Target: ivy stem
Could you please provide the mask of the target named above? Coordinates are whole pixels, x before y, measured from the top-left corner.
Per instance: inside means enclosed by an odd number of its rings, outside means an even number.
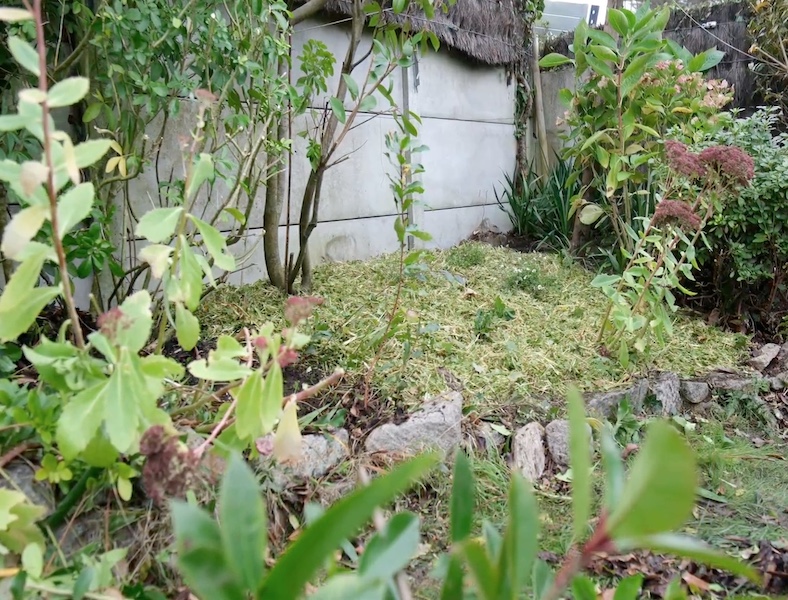
[[[52,155],[49,106],[45,96],[41,104],[42,109],[43,147],[47,171],[46,186],[50,204],[50,218],[53,232],[52,237],[54,248],[57,256],[63,295],[69,317],[76,346],[84,350],[85,344],[80,322],[71,290],[71,279],[69,274],[66,256],[59,231],[59,220],[57,212],[58,204],[54,181],[54,165]],[[38,49],[39,69],[39,90],[46,95],[48,90],[46,56],[46,44],[41,6],[43,0],[34,0],[32,8],[28,0],[24,0],[25,7],[34,14]]]

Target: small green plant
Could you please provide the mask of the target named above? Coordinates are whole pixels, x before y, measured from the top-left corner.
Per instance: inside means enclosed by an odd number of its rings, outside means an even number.
[[[463,243],[449,251],[447,259],[447,265],[453,268],[466,269],[482,265],[485,260],[485,254],[483,249],[478,244],[468,243]]]
[[[500,297],[496,297],[491,309],[479,309],[476,314],[474,321],[474,330],[477,335],[482,338],[487,339],[498,321],[509,321],[515,318],[515,312],[505,304]]]

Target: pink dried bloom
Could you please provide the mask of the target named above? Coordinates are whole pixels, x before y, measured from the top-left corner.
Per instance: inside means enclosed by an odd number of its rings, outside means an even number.
[[[706,174],[706,168],[700,161],[699,156],[689,151],[686,145],[676,140],[668,140],[664,143],[667,161],[670,167],[675,171],[687,177],[694,178],[699,178]]]
[[[292,296],[287,299],[284,312],[286,320],[293,325],[297,325],[310,317],[315,306],[319,306],[323,303],[323,299],[318,297],[308,297]]]
[[[294,363],[298,360],[299,356],[295,350],[288,348],[282,348],[278,357],[278,360],[280,367],[284,368]]]
[[[657,206],[655,213],[652,218],[652,223],[655,227],[665,223],[674,223],[680,226],[685,225],[694,230],[699,229],[702,222],[700,217],[692,211],[691,207],[684,202],[676,200],[663,200]]]
[[[193,487],[196,479],[196,475],[200,462],[200,457],[180,443],[177,437],[169,435],[161,425],[154,425],[144,433],[140,442],[140,453],[147,458],[142,470],[142,482],[150,498],[157,504],[162,504],[167,498],[176,497],[184,497],[187,491]]]
[[[658,70],[667,70],[670,65],[671,64],[667,61],[662,61],[656,62],[655,69]]]
[[[721,176],[729,178],[743,185],[747,184],[754,176],[754,163],[752,158],[747,152],[736,146],[726,146],[718,145],[704,149],[699,156],[701,162],[716,170]]]

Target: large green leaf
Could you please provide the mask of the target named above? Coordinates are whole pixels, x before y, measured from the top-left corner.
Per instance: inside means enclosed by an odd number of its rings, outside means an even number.
[[[375,509],[391,501],[429,471],[438,462],[438,454],[425,454],[409,461],[375,480],[369,485],[356,491],[335,504],[316,522],[306,529],[278,560],[266,578],[259,598],[298,598],[306,585],[310,581],[332,553],[345,539],[349,538],[370,519]]]
[[[95,196],[95,190],[93,184],[88,182],[77,185],[61,196],[58,201],[57,211],[58,221],[58,234],[61,239],[75,226],[90,215],[92,209]]]
[[[141,410],[144,403],[155,402],[156,396],[151,397],[151,392],[139,363],[140,359],[136,354],[131,354],[127,348],[121,348],[117,364],[106,389],[106,399],[104,403],[104,420],[108,437],[113,446],[121,453],[126,453],[132,449],[139,437]]]
[[[207,180],[213,181],[215,174],[213,159],[211,155],[207,153],[201,153],[195,163],[188,183],[188,187],[186,191],[186,197],[189,201],[194,197],[200,187]]]
[[[538,507],[531,486],[518,472],[512,475],[508,500],[509,520],[504,537],[498,572],[499,577],[497,598],[515,600],[520,597],[523,586],[528,583],[538,549],[539,519]]]
[[[177,340],[182,349],[188,351],[193,349],[199,340],[200,330],[199,320],[181,303],[177,302],[175,309],[175,324]]]
[[[374,579],[389,580],[408,565],[411,559],[417,552],[420,538],[419,533],[419,520],[417,516],[408,512],[402,512],[394,515],[386,524],[383,530],[375,535],[367,545],[359,563],[359,572],[364,579]]]
[[[572,63],[572,60],[565,56],[557,53],[550,53],[542,58],[539,62],[539,66],[546,69],[564,65]]]
[[[39,55],[33,46],[19,37],[15,36],[8,36],[8,47],[15,60],[24,68],[36,76],[40,76]]]
[[[222,233],[208,223],[190,214],[190,219],[195,223],[200,233],[202,240],[211,256],[214,258],[214,263],[218,268],[228,271],[235,269],[235,259],[227,250],[226,240]]]
[[[190,590],[202,600],[248,600],[248,596],[225,558],[219,527],[207,514],[198,507],[181,501],[171,502],[171,511],[178,555],[177,559],[179,570]]]
[[[109,379],[84,390],[72,397],[64,407],[58,422],[56,435],[60,451],[67,460],[72,460],[85,449],[96,434],[101,424],[107,399]]]
[[[491,561],[487,553],[485,546],[478,540],[467,540],[460,547],[465,557],[469,572],[474,583],[480,600],[496,600],[499,580],[499,575],[498,571]]]
[[[20,264],[6,285],[0,298],[0,343],[14,341],[32,325],[41,310],[59,295],[61,287],[36,287],[45,256],[42,251],[30,256]]]
[[[219,514],[222,542],[226,559],[245,588],[256,592],[260,586],[265,572],[265,552],[267,544],[267,525],[266,510],[262,499],[258,482],[247,465],[237,454],[233,454],[222,481],[219,498]]]
[[[283,394],[283,376],[281,366],[275,360],[266,377],[262,389],[262,394],[258,401],[260,404],[260,419],[261,431],[260,435],[266,435],[272,431],[281,414]]]
[[[675,533],[665,533],[635,538],[626,538],[615,541],[617,548],[625,552],[634,549],[645,549],[657,553],[669,554],[690,559],[708,566],[746,577],[756,583],[760,581],[760,576],[752,567],[734,558],[719,552],[698,539]]]
[[[625,485],[624,468],[619,448],[612,434],[606,426],[601,433],[601,451],[603,467],[605,472],[605,486],[603,503],[609,514],[613,511],[618,504]]]
[[[574,538],[578,543],[584,538],[590,516],[592,500],[591,496],[592,486],[590,471],[591,467],[591,459],[589,447],[590,441],[581,392],[573,385],[568,392],[568,408],[570,427],[570,463],[572,470],[572,502],[574,521]]]
[[[48,104],[50,108],[64,107],[76,104],[86,96],[90,88],[89,80],[85,77],[77,76],[79,77],[69,77],[59,82],[52,86],[48,93]]]
[[[170,207],[166,208],[158,208],[147,211],[139,221],[136,227],[135,231],[138,236],[143,237],[154,243],[161,243],[167,240],[174,234],[184,209],[181,207]]]
[[[451,525],[451,541],[455,543],[463,541],[470,535],[474,516],[475,494],[475,481],[469,460],[464,452],[456,452],[452,488],[450,517]]]
[[[645,442],[632,465],[628,480],[617,505],[607,521],[607,532],[614,541],[623,538],[638,538],[668,532],[682,525],[691,514],[695,501],[695,491],[697,487],[697,472],[695,455],[679,432],[666,422],[658,421],[650,425]]]
[[[248,376],[235,394],[237,402],[236,415],[236,432],[240,439],[248,440],[262,436],[262,414],[263,380],[261,371],[257,370]]]
[[[623,11],[616,9],[610,9],[607,13],[607,19],[612,28],[622,37],[627,35],[629,31],[629,22]]]

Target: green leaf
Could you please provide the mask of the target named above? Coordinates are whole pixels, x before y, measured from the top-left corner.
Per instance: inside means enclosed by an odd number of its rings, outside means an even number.
[[[613,80],[615,77],[614,73],[610,64],[597,58],[592,53],[585,56],[588,63],[595,73]]]
[[[621,538],[638,538],[666,532],[681,526],[692,513],[697,485],[697,472],[695,455],[682,436],[668,423],[660,421],[650,425],[646,439],[631,468],[629,477],[618,504],[606,523],[608,533],[615,542]]]
[[[261,370],[255,370],[243,383],[238,390],[236,397],[237,401],[236,415],[236,431],[239,438],[243,440],[249,440],[263,435],[262,418],[263,380]]]
[[[60,240],[75,226],[90,215],[93,206],[95,195],[94,184],[87,182],[73,187],[59,198],[57,207],[58,223],[58,233]]]
[[[105,105],[99,102],[94,102],[88,106],[83,115],[82,119],[84,123],[88,123],[96,119],[100,114],[104,106]]]
[[[628,97],[631,92],[640,84],[641,79],[646,72],[653,58],[649,53],[636,58],[628,65],[623,74],[621,89],[621,93],[622,97]]]
[[[21,8],[9,7],[0,7],[0,21],[14,23],[26,20],[33,20],[34,16],[32,12]]]
[[[551,53],[541,58],[539,62],[539,66],[546,69],[560,66],[574,62],[566,56],[556,53]]]
[[[78,168],[85,168],[91,166],[102,158],[110,148],[111,140],[101,139],[84,141],[74,148],[74,157]]]
[[[249,467],[235,452],[230,459],[226,472],[222,480],[219,497],[219,521],[221,525],[221,536],[226,560],[246,589],[256,592],[261,585],[265,571],[265,554],[267,543],[267,525],[266,510],[261,494],[259,484]]]
[[[342,77],[353,100],[358,99],[359,90],[358,85],[355,81],[349,74],[343,73]]]
[[[687,68],[692,72],[704,72],[718,65],[724,57],[725,53],[714,48],[705,51],[692,58],[687,65]]]
[[[266,579],[259,597],[268,598],[296,598],[300,596],[304,588],[344,539],[350,538],[361,526],[368,522],[376,508],[385,505],[411,486],[415,481],[427,473],[439,460],[438,455],[431,453],[419,456],[399,466],[387,474],[379,477],[367,486],[356,491],[333,505],[319,520],[303,531],[278,560]]]
[[[23,261],[8,281],[0,297],[0,343],[14,341],[23,333],[29,329],[41,311],[46,306],[60,294],[60,287],[36,287],[45,257],[43,253],[39,252],[30,256]]]
[[[272,431],[282,411],[283,389],[283,376],[281,368],[277,360],[275,361],[266,376],[262,390],[262,396],[259,401],[260,403],[260,410],[262,431],[261,435],[266,435]]]
[[[533,575],[533,585],[535,593],[534,597],[538,599],[544,598],[551,588],[554,580],[554,574],[552,569],[545,561],[537,560],[534,566]]]
[[[39,579],[42,575],[44,564],[44,559],[42,550],[40,545],[36,543],[30,543],[25,547],[21,557],[23,567],[27,574],[35,579]]]
[[[73,105],[79,102],[87,95],[90,85],[89,80],[85,77],[78,76],[74,77],[69,77],[64,80],[54,84],[48,93],[47,100],[50,108],[64,107]]]
[[[0,132],[18,131],[26,126],[30,121],[29,119],[23,116],[15,114],[9,114],[7,115],[0,115]]]
[[[215,265],[219,268],[226,271],[230,271],[235,269],[235,259],[232,255],[228,253],[225,237],[217,229],[206,222],[190,214],[189,217],[196,225],[200,233],[202,240],[211,256],[214,258]]]
[[[339,99],[335,97],[330,97],[329,102],[330,106],[334,114],[339,122],[344,124],[346,120],[346,114],[345,109],[342,103]]]
[[[208,362],[204,359],[200,359],[189,364],[187,368],[190,373],[195,377],[209,381],[232,381],[246,377],[251,374],[251,369],[228,357],[222,357]]]
[[[408,4],[408,0],[393,0],[393,8],[394,14],[399,14],[404,11]]]
[[[141,404],[156,400],[155,396],[151,397],[151,391],[147,384],[146,379],[140,367],[138,356],[131,354],[129,349],[121,348],[118,363],[110,378],[109,383],[105,389],[106,395],[104,402],[104,421],[108,437],[114,448],[123,454],[129,452],[138,440],[138,434],[140,419]]]
[[[369,112],[373,111],[377,104],[377,98],[373,95],[368,95],[364,97],[359,105],[358,110],[362,112]]]
[[[496,600],[497,596],[497,590],[498,574],[488,555],[484,546],[479,540],[469,540],[464,543],[460,547],[465,557],[468,568],[481,600]]]
[[[642,574],[638,574],[627,577],[620,581],[616,589],[613,600],[637,600],[639,596],[642,587],[642,583],[644,578]]]
[[[198,319],[191,312],[186,309],[182,303],[178,302],[175,308],[175,324],[177,340],[182,349],[188,351],[192,350],[198,344],[200,333],[200,327]]]
[[[109,379],[82,391],[76,395],[66,404],[58,421],[56,436],[60,451],[67,460],[74,460],[88,445],[97,432],[101,424],[107,397],[107,389],[109,385]]]
[[[572,471],[572,502],[574,521],[574,540],[579,543],[584,537],[591,511],[592,494],[592,485],[590,473],[591,465],[591,458],[589,448],[590,441],[581,392],[576,387],[570,386],[567,397],[570,428],[570,464]]]
[[[604,210],[598,205],[589,203],[582,207],[579,218],[581,222],[586,225],[590,225],[597,221],[604,213]]]
[[[381,580],[367,580],[354,573],[345,573],[341,572],[330,577],[327,582],[314,592],[308,596],[309,600],[387,600],[389,591],[389,583]]]
[[[191,200],[205,181],[209,180],[213,181],[215,174],[213,160],[212,156],[207,153],[201,153],[193,167],[186,191],[186,199]]]
[[[619,503],[625,484],[624,467],[619,448],[613,436],[606,426],[601,433],[601,443],[600,443],[603,467],[605,472],[605,487],[603,504],[609,513],[613,512],[615,506]]]
[[[17,212],[6,226],[4,231],[0,248],[7,259],[19,260],[23,254],[30,246],[31,241],[36,235],[50,215],[50,208],[46,206],[32,205],[24,208]]]
[[[145,345],[150,337],[151,329],[153,324],[151,307],[152,301],[150,294],[147,290],[140,290],[125,299],[119,307],[119,313],[113,313],[118,320],[117,325],[108,327],[110,341],[116,346],[126,348],[131,354],[137,354]]]
[[[139,221],[135,229],[136,235],[143,237],[153,243],[161,243],[169,239],[175,232],[184,209],[181,207],[168,207],[166,208],[158,208],[147,211]]]
[[[407,566],[411,559],[417,552],[420,538],[419,533],[419,520],[416,515],[406,512],[401,512],[395,514],[386,524],[383,530],[375,535],[366,546],[359,563],[359,572],[363,578],[390,579]]]
[[[9,36],[7,43],[10,51],[16,61],[24,68],[36,76],[40,76],[39,57],[37,52],[34,47],[22,39],[16,36]]]
[[[589,51],[598,59],[603,61],[612,62],[618,62],[618,55],[616,51],[604,45],[594,45],[589,47]]]
[[[612,28],[624,38],[629,33],[629,22],[623,11],[616,9],[610,9],[607,13],[607,19]]]
[[[631,549],[645,549],[660,554],[670,554],[693,560],[699,563],[737,575],[745,577],[756,583],[760,581],[760,577],[756,570],[736,559],[721,553],[699,540],[688,536],[672,533],[665,533],[628,539],[624,538],[616,541],[617,548],[625,552]]]
[[[471,533],[474,515],[475,487],[474,478],[470,463],[464,452],[457,452],[455,459],[452,488],[450,516],[451,526],[451,541],[455,543],[465,540]]]
[[[597,598],[596,588],[592,580],[584,575],[576,575],[573,579],[571,584],[573,600],[596,600]]]
[[[181,501],[171,502],[171,512],[177,547],[177,559],[179,570],[190,589],[203,600],[247,600],[248,595],[233,574],[231,566],[227,564],[222,545],[221,533],[216,523],[202,510],[196,506]]]
[[[538,507],[530,485],[519,473],[514,473],[510,484],[508,508],[509,512],[508,525],[504,537],[499,566],[498,598],[508,598],[515,600],[520,597],[523,585],[527,583],[538,551],[539,517]]]

